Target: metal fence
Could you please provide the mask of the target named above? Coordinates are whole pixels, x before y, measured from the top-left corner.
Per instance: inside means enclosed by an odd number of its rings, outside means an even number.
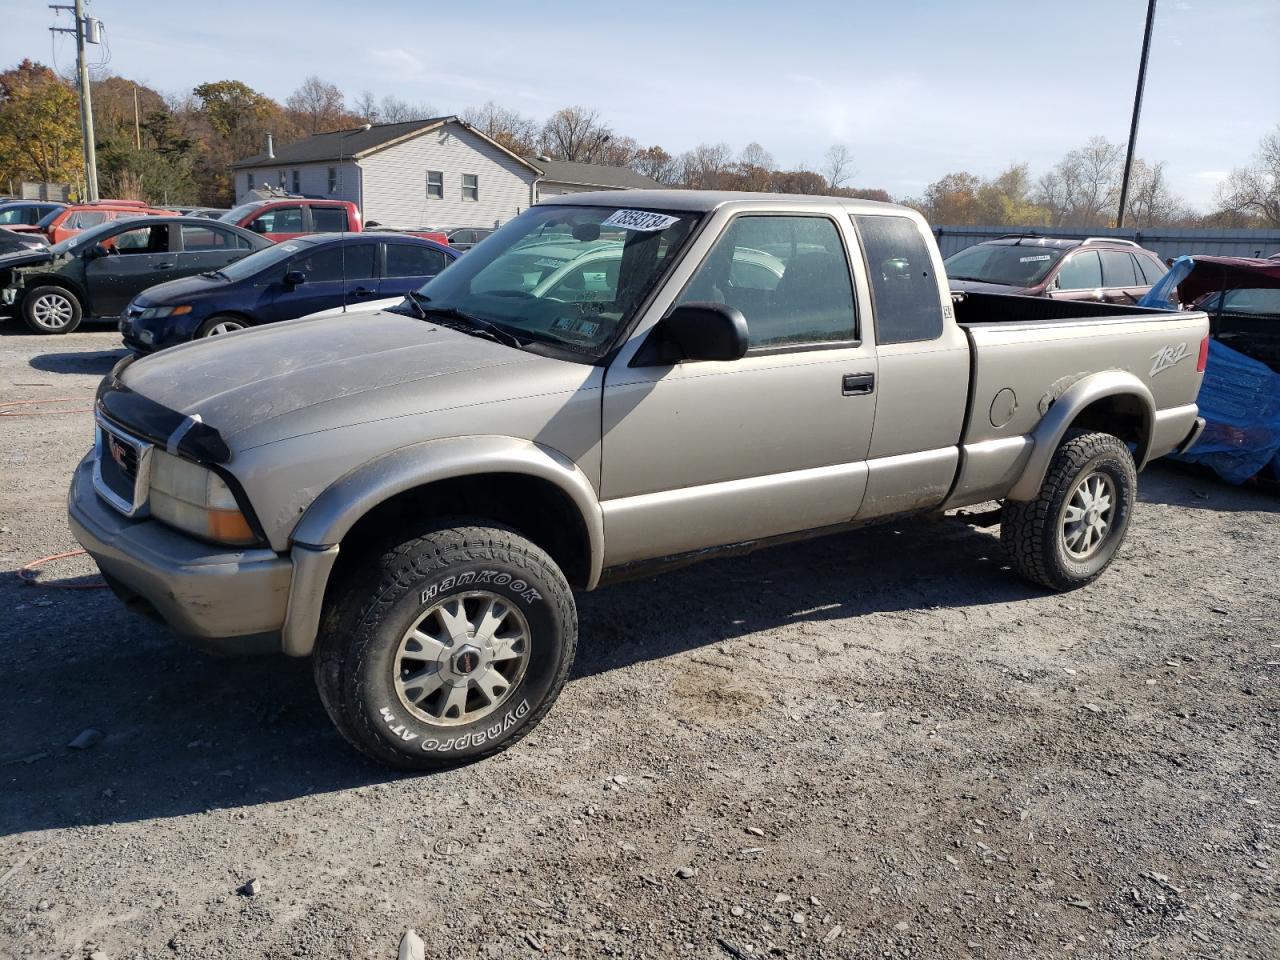
[[[25,200],[60,201],[68,201],[73,189],[70,184],[40,183],[23,181],[20,185],[20,197]]]
[[[1149,228],[1145,229],[1021,227],[1001,226],[942,226],[933,229],[943,256],[948,256],[978,242],[1013,233],[1076,239],[1088,237],[1114,237],[1132,240],[1166,258],[1174,258],[1186,254],[1203,254],[1254,257],[1266,257],[1280,251],[1280,229],[1191,229]]]

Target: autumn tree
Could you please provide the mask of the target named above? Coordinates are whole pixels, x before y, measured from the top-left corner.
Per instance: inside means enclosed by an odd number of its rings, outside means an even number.
[[[680,170],[678,160],[660,146],[654,145],[637,151],[628,165],[637,172],[661,184],[673,185],[679,182]]]
[[[491,100],[481,106],[468,108],[461,116],[463,120],[510,151],[520,156],[530,156],[537,152],[538,147],[539,127],[535,121],[515,110],[500,106]]]
[[[15,185],[22,180],[57,183],[78,182],[83,178],[82,143],[80,134],[78,100],[76,92],[49,68],[32,60],[23,60],[18,66],[0,74],[0,183]]]
[[[1250,165],[1232,170],[1219,190],[1218,199],[1222,211],[1257,219],[1267,226],[1280,226],[1280,124],[1262,139]]]
[[[302,134],[309,135],[341,129],[351,124],[352,116],[346,110],[344,93],[336,85],[322,80],[317,76],[311,75],[285,100],[285,109],[290,118]]]

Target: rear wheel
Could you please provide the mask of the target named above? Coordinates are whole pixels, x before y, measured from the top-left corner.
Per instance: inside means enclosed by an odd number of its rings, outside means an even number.
[[[252,325],[244,318],[228,315],[215,315],[204,322],[197,330],[196,338],[205,338],[229,333],[248,328]]]
[[[41,334],[64,334],[74,331],[80,324],[82,317],[82,307],[76,295],[66,288],[55,286],[37,287],[29,292],[23,300],[22,312],[24,320],[31,329]]]
[[[326,616],[314,657],[314,673],[322,701],[339,731],[358,749],[376,761],[401,769],[423,769],[472,761],[503,750],[528,732],[547,713],[564,684],[576,649],[577,627],[573,596],[561,572],[545,552],[510,529],[447,521],[349,568],[348,579]]]
[[[1025,578],[1060,592],[1082,586],[1096,579],[1111,562],[1123,541],[1137,494],[1137,473],[1128,445],[1113,435],[1102,433],[1075,433],[1068,435],[1055,454],[1037,498],[1024,502],[1006,501],[1001,520],[1001,541],[1015,569]]]

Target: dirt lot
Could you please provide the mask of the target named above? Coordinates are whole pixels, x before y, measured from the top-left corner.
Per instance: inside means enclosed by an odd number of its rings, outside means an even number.
[[[394,957],[405,928],[421,931],[429,958],[552,956],[681,957],[1280,957],[1277,679],[1280,675],[1280,502],[1162,466],[1143,475],[1141,504],[1121,557],[1097,585],[1070,595],[1046,595],[1005,570],[995,536],[958,523],[908,523],[722,561],[580,597],[583,644],[574,677],[544,725],[503,757],[431,776],[394,776],[358,757],[328,725],[303,661],[212,659],[179,646],[162,628],[126,612],[106,590],[33,589],[11,574],[23,562],[74,547],[62,510],[69,473],[90,442],[89,413],[0,419],[0,678],[0,955],[19,957]],[[59,397],[48,409],[83,409],[118,352],[116,334],[100,330],[56,338],[25,336],[11,322],[0,329],[0,403]],[[73,561],[46,576],[85,579],[92,566]],[[66,746],[88,727],[106,737],[85,751]],[[236,892],[256,878],[256,896]]]

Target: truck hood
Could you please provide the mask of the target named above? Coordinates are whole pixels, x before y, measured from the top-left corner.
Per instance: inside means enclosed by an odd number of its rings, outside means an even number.
[[[529,395],[571,390],[582,381],[582,365],[541,356],[404,315],[382,313],[295,320],[186,344],[137,360],[122,372],[121,381],[131,390],[215,428],[234,451],[337,427]]]

